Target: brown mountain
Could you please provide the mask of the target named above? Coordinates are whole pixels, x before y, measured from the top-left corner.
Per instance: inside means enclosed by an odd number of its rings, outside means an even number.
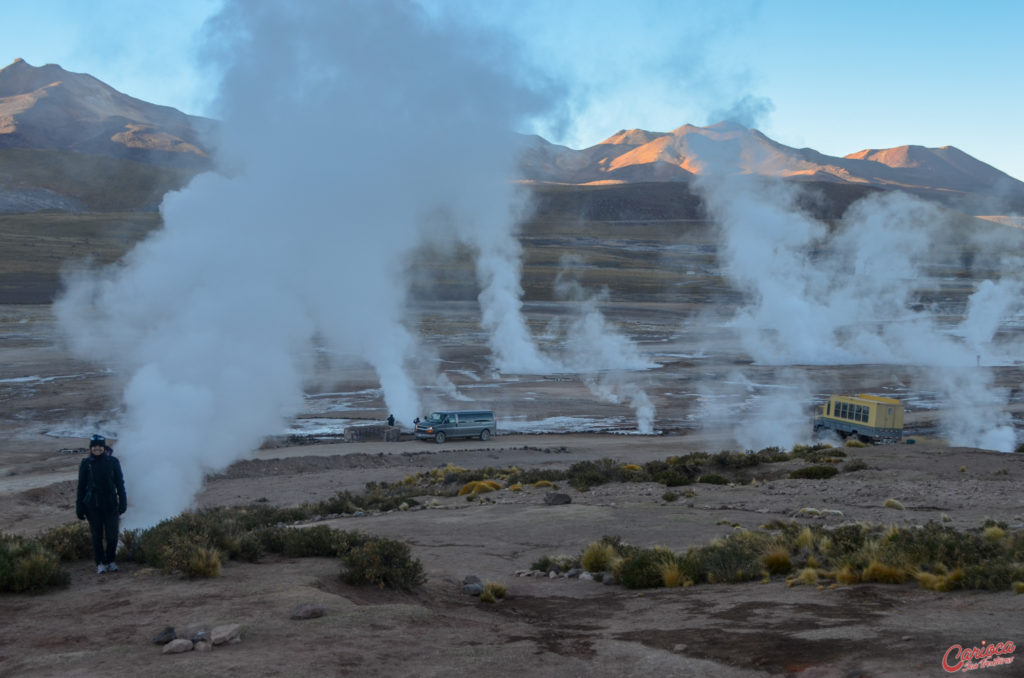
[[[639,181],[687,181],[697,175],[730,175],[745,174],[771,176],[792,180],[849,184],[885,189],[900,189],[935,199],[973,206],[971,211],[991,211],[994,202],[1012,209],[1024,206],[1024,183],[950,146],[938,148],[907,146],[890,149],[869,149],[840,158],[823,154],[809,148],[797,149],[779,143],[756,131],[728,121],[707,127],[685,125],[668,133],[624,129],[599,144],[578,151],[549,143],[538,137],[531,137],[523,154],[522,171],[526,179],[539,182],[573,184],[633,183]]]
[[[90,75],[70,73],[54,63],[35,68],[20,58],[0,71],[0,148],[52,149],[126,158],[149,163],[202,170],[210,166],[208,145],[201,137],[211,132],[214,123],[207,119],[187,115],[173,108],[151,104],[121,93]]]
[[[196,173],[212,168],[209,142],[217,125],[214,121],[185,114],[173,108],[154,105],[118,92],[90,75],[72,73],[52,64],[35,68],[19,58],[0,72],[0,213],[23,213],[50,210],[69,212],[123,212],[156,210],[166,192],[183,187]]]

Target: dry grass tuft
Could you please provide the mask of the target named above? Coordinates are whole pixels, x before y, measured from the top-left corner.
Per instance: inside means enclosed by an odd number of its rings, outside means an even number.
[[[849,565],[844,565],[839,571],[834,574],[834,577],[839,584],[847,586],[856,584],[860,582],[860,575],[857,570]]]
[[[864,570],[861,576],[862,581],[891,584],[902,584],[906,580],[907,574],[903,568],[883,564],[873,559]]]
[[[896,510],[905,510],[905,506],[897,500],[893,498],[888,498],[884,503],[884,507]]]

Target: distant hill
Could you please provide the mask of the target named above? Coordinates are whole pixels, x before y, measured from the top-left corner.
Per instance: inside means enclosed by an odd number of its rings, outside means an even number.
[[[838,183],[885,189],[899,189],[952,204],[972,212],[987,212],[1000,208],[1020,210],[1024,207],[1024,183],[953,147],[929,148],[914,145],[888,149],[868,149],[842,157],[829,156],[809,148],[797,149],[776,142],[759,132],[728,121],[707,127],[685,125],[668,133],[624,129],[599,144],[578,151],[550,143],[538,136],[527,139],[520,169],[527,180],[549,183],[586,184],[687,181],[699,175],[715,174],[722,175],[753,174],[799,181]]]
[[[116,211],[155,210],[166,191],[178,189],[197,173],[212,168],[210,141],[218,123],[168,107],[151,104],[121,93],[88,74],[70,73],[54,63],[37,68],[18,58],[12,64],[0,70],[0,213],[28,212],[49,209],[65,211]]]

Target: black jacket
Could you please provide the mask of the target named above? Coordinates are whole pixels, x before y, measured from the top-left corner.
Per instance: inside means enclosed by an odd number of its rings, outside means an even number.
[[[77,493],[76,514],[82,519],[88,510],[94,510],[106,512],[116,510],[120,514],[125,512],[127,504],[123,475],[118,459],[112,455],[104,454],[98,456],[90,454],[80,463]]]

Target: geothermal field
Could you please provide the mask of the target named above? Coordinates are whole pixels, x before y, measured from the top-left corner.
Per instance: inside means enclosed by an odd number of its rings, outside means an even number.
[[[443,675],[469,670],[483,675],[938,676],[948,648],[1017,640],[1020,599],[1010,589],[930,591],[909,575],[903,583],[844,582],[795,562],[793,572],[736,583],[687,582],[681,587],[638,588],[529,571],[545,558],[571,561],[604,537],[679,554],[740,533],[775,534],[781,524],[824,531],[859,524],[911,532],[931,523],[978,536],[987,522],[1018,532],[1024,523],[1019,452],[1021,311],[1004,244],[1018,234],[905,198],[871,198],[842,220],[821,221],[797,211],[813,239],[744,251],[759,235],[730,231],[728,217],[561,218],[551,204],[524,223],[520,234],[522,303],[511,311],[527,334],[503,339],[488,320],[472,245],[449,249],[427,244],[404,272],[411,290],[400,314],[383,325],[371,315],[346,315],[348,324],[384,327],[377,344],[407,356],[389,377],[376,353],[339,350],[317,332],[298,355],[299,399],[275,402],[292,387],[289,375],[221,389],[218,364],[181,365],[194,388],[185,394],[152,386],[162,358],[103,362],[85,359],[66,305],[0,307],[1,506],[6,532],[31,536],[72,521],[76,470],[89,434],[107,433],[125,468],[130,504],[123,525],[141,528],[182,511],[246,506],[293,507],[404,480],[411,489],[405,508],[351,511],[303,519],[294,529],[322,526],[403,541],[423,567],[425,582],[409,591],[343,583],[337,558],[265,554],[255,562],[224,559],[220,577],[193,579],[125,559],[118,575],[95,575],[90,560],[65,563],[71,584],[41,595],[5,594],[0,601],[5,619],[17,619],[0,642],[0,670],[5,676],[130,675],[144,666],[151,675]],[[669,486],[650,477],[619,476],[582,489],[565,480],[512,490],[508,469],[557,474],[583,462],[641,466],[691,454],[792,447],[826,441],[839,450],[819,457],[840,472],[822,479],[789,476],[810,463],[802,458],[738,467],[707,460],[699,472],[723,476],[725,484],[698,482]],[[873,393],[901,399],[908,414],[902,443],[855,448],[811,437],[813,411],[831,393]],[[494,409],[499,434],[488,441],[422,442],[409,436],[412,419],[434,409]],[[239,623],[241,643],[165,657],[151,639],[165,628],[209,627]],[[422,478],[491,467],[501,489],[467,499],[456,484],[425,485]],[[121,319],[107,308],[110,340],[149,343],[129,302]],[[345,429],[377,430],[392,411],[402,432],[400,441],[343,442]],[[462,591],[469,575],[505,587],[506,598],[490,604]],[[875,246],[873,223],[909,222],[898,248]],[[754,215],[737,221],[768,229],[778,205],[752,195]],[[237,338],[236,352],[265,350],[269,362],[279,354],[257,334]],[[125,433],[136,407],[155,430]],[[279,319],[267,312],[254,326],[277,336]],[[290,619],[301,604],[320,608],[320,618]],[[180,332],[159,346],[172,347],[204,338]],[[1015,675],[1014,663],[992,667],[992,675]],[[536,199],[560,200],[557,189]]]

